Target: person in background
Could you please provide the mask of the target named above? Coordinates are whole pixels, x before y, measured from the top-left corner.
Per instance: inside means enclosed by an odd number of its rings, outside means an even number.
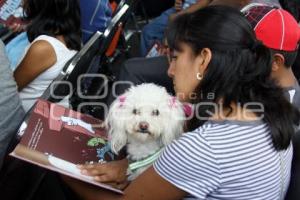
[[[82,41],[84,45],[92,35],[94,33],[97,31],[103,32],[107,26],[111,19],[112,15],[112,10],[108,0],[88,0],[88,4],[86,0],[79,0],[80,4],[81,21]],[[19,31],[26,31],[21,33],[11,40],[6,46],[6,50],[9,60],[11,64],[11,69],[14,70],[20,62],[21,59],[24,54],[25,50],[30,44],[27,35],[26,30],[26,26],[20,26],[20,24],[16,24],[10,28]]]
[[[83,43],[86,43],[89,38],[97,31],[104,32],[110,21],[112,16],[112,10],[110,6],[109,0],[80,0],[81,17],[82,39]]]
[[[56,78],[68,60],[72,58],[81,47],[80,13],[80,10],[78,1],[70,0],[50,0],[46,1],[40,0],[25,0],[23,7],[26,14],[26,18],[29,22],[27,29],[27,34],[28,38],[31,43],[26,51],[24,56],[14,72],[14,77],[16,81],[23,107],[26,112],[30,109],[35,102],[43,93],[50,84],[54,78]]]
[[[270,49],[272,57],[272,70],[271,77],[276,80],[278,84],[283,88],[285,96],[292,104],[300,110],[300,88],[297,80],[293,72],[292,67],[297,56],[300,37],[300,28],[295,18],[288,12],[284,10],[268,6],[257,6],[249,6],[246,10],[242,10],[254,29],[257,37],[260,40]],[[300,155],[299,151],[300,145],[300,133],[298,130],[294,138],[294,151],[290,186],[287,195],[286,200],[295,199],[300,196],[299,186],[300,188],[300,173],[299,169],[300,163]],[[275,20],[278,23],[274,23]]]
[[[253,29],[245,17],[238,10],[225,6],[209,6],[190,14],[186,14],[176,17],[168,29],[167,38],[171,50],[170,57],[171,61],[168,74],[172,77],[175,91],[180,101],[194,104],[194,118],[187,122],[187,131],[177,140],[165,148],[160,156],[149,169],[132,182],[125,190],[125,194],[120,196],[100,189],[96,189],[77,181],[65,179],[72,188],[85,199],[120,199],[124,200],[181,199],[204,199],[209,200],[242,199],[246,197],[250,199],[282,200],[286,194],[290,179],[290,173],[293,151],[291,142],[295,131],[294,127],[299,125],[300,113],[285,97],[281,88],[270,78],[272,69],[270,50],[257,40]],[[81,167],[83,174],[93,176],[95,180],[110,181],[107,173],[89,165]],[[114,174],[122,174],[116,170]]]
[[[212,0],[175,0],[175,2],[174,7],[171,8],[162,13],[161,15],[153,20],[148,24],[144,26],[141,35],[141,57],[145,57],[152,46],[156,42],[163,43],[164,33],[170,18],[172,18],[172,19],[178,15],[186,13],[192,12],[208,5]]]
[[[0,117],[0,170],[3,163],[3,160],[6,154],[7,149],[10,142],[17,133],[17,129],[21,123],[25,115],[24,109],[23,109],[21,101],[18,94],[16,82],[14,81],[13,74],[10,68],[8,59],[5,53],[5,48],[3,43],[0,39],[0,82],[1,80],[0,89],[0,108],[1,112]]]
[[[293,72],[291,67],[295,61],[298,51],[298,45],[300,38],[300,28],[295,18],[288,12],[282,9],[277,8],[268,6],[251,6],[251,5],[242,11],[248,20],[251,24],[255,32],[258,39],[262,41],[264,45],[270,49],[272,57],[272,70],[271,77],[276,80],[279,85],[284,88],[285,94],[288,100],[293,103],[300,109],[300,88],[296,78]],[[275,20],[278,23],[274,23]]]

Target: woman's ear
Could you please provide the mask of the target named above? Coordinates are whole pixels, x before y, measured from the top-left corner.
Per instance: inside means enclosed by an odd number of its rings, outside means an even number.
[[[203,48],[198,56],[200,60],[198,61],[200,61],[199,66],[199,71],[203,76],[210,62],[212,57],[212,53],[210,49],[208,48]]]

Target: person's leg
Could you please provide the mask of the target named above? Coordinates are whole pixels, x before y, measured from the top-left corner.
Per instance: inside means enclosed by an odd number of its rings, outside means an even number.
[[[11,158],[6,164],[5,168],[0,171],[0,183],[1,199],[18,200],[41,200],[39,199],[48,200],[79,200],[75,193],[72,192],[60,178],[60,175],[42,168],[14,158]]]
[[[164,37],[165,27],[166,29],[169,20],[169,16],[174,13],[176,12],[174,8],[171,8],[162,13],[159,17],[156,18],[148,24],[144,26],[141,36],[141,56],[146,56],[147,52],[151,47],[154,43],[155,41],[159,41],[161,42]]]
[[[113,90],[108,99],[109,106],[113,100],[119,95],[125,92],[131,85],[122,82],[128,82],[133,85],[137,85],[143,83],[153,83],[165,87],[169,93],[174,94],[172,79],[167,75],[168,66],[169,66],[167,58],[164,56],[159,57],[147,58],[136,58],[130,59],[124,63],[122,67],[115,83],[115,87],[112,88]]]
[[[31,200],[31,198],[37,189],[44,177],[47,172],[47,170],[22,161],[15,158],[10,158],[6,160],[5,167],[1,169],[0,174],[0,183],[1,199],[17,200],[22,199]]]
[[[78,200],[80,199],[61,179],[59,174],[49,171],[48,171],[34,194],[32,199],[29,200],[42,200],[40,199],[47,200]]]

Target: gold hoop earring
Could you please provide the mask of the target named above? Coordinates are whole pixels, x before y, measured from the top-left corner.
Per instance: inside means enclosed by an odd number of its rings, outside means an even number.
[[[202,73],[197,73],[196,76],[197,80],[201,80],[200,81],[203,79],[203,75],[200,74]]]

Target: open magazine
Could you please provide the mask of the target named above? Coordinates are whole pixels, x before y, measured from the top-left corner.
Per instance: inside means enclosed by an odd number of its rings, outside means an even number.
[[[23,11],[23,10],[21,6],[22,0],[0,0],[0,23],[6,26],[9,26],[15,23],[21,24],[25,23],[22,21]]]
[[[17,158],[50,170],[69,176],[94,185],[120,193],[123,192],[108,185],[96,182],[89,176],[82,175],[76,165],[81,164],[93,163],[116,160],[122,158],[122,156],[117,156],[111,152],[106,132],[101,126],[101,121],[90,116],[82,114],[53,103],[43,100],[38,100],[34,107],[26,124],[23,124],[21,129],[24,128],[24,132],[19,143],[10,155]]]

